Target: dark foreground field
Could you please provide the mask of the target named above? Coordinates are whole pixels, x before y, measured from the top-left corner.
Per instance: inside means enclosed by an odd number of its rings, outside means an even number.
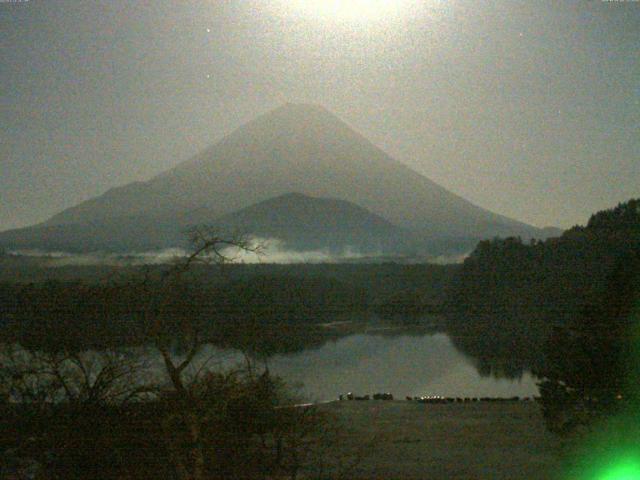
[[[545,430],[539,407],[536,402],[519,402],[429,405],[406,401],[344,401],[327,404],[319,407],[334,418],[341,426],[337,439],[326,458],[330,459],[326,474],[331,479],[331,471],[337,467],[346,478],[395,479],[493,479],[528,480],[553,478],[560,461],[560,441]]]

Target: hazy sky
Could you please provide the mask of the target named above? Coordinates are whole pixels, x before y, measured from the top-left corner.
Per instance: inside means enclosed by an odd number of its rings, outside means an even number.
[[[442,185],[481,206],[539,226],[584,223],[590,213],[640,194],[640,1],[563,1],[401,0],[395,2],[356,0],[352,9],[338,8],[336,1],[307,0],[105,1],[1,0],[0,7],[1,142],[0,147],[0,230],[30,224],[112,187],[134,180],[144,180],[188,158],[250,119],[287,101],[319,103],[338,115],[386,151]]]

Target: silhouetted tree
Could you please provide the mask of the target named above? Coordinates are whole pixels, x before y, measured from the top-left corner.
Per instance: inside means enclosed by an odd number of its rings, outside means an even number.
[[[207,297],[188,276],[193,265],[204,262],[222,264],[231,260],[229,249],[255,249],[244,240],[220,238],[207,228],[192,230],[193,253],[164,269],[147,269],[135,277],[116,285],[52,284],[41,286],[26,285],[16,310],[5,315],[11,326],[0,357],[0,451],[14,452],[10,463],[26,457],[39,466],[41,478],[171,478],[195,480],[207,478],[264,478],[268,476],[295,477],[310,447],[306,440],[320,422],[314,409],[288,407],[293,401],[280,381],[265,370],[260,372],[249,358],[246,367],[229,372],[214,371],[200,355],[207,338],[208,310],[198,306]],[[149,345],[158,351],[166,381],[144,378],[150,372],[148,350],[137,356],[129,349],[119,351],[111,343],[115,337],[99,330],[111,326],[104,318],[122,322],[120,316],[136,318],[135,342]],[[21,315],[37,318],[34,334],[22,331]],[[15,437],[5,432],[17,432],[30,441],[17,444]],[[85,325],[97,338],[75,329]],[[13,339],[27,340],[25,345],[14,344]]]
[[[637,342],[640,323],[640,247],[636,252],[621,256],[612,274],[608,286],[599,302],[584,308],[582,315],[568,325],[556,328],[548,341],[545,367],[538,373],[544,378],[539,385],[542,399],[543,412],[549,428],[562,434],[581,426],[588,426],[601,416],[611,414],[639,400],[637,385],[639,379]]]
[[[586,227],[574,227],[559,237],[524,245],[518,238],[487,240],[480,242],[475,250],[465,261],[449,287],[447,303],[448,322],[447,329],[456,346],[475,357],[485,366],[497,365],[491,372],[501,370],[500,365],[510,365],[510,371],[530,369],[540,371],[545,367],[547,338],[571,337],[581,319],[603,317],[601,304],[611,293],[611,278],[621,258],[631,258],[640,247],[640,200],[631,200],[614,208],[593,214]],[[562,353],[566,351],[561,348],[552,349]]]

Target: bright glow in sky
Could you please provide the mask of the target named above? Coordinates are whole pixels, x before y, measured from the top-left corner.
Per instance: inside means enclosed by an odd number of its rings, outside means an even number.
[[[361,23],[382,19],[392,16],[398,16],[404,14],[409,14],[412,6],[415,2],[408,0],[289,0],[286,3],[288,9],[294,13],[298,13],[313,17],[317,17],[328,20],[345,21]]]
[[[592,213],[640,195],[640,138],[636,129],[640,121],[639,4],[635,2],[516,2],[509,0],[182,0],[83,2],[62,0],[0,3],[0,43],[12,46],[3,52],[0,79],[2,90],[0,161],[0,230],[30,225],[119,185],[148,179],[206,149],[244,123],[289,101],[319,104],[347,122],[377,146],[439,184],[484,208],[539,226],[584,224]]]

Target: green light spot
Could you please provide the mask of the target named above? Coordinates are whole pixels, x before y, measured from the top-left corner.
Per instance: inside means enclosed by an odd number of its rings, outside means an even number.
[[[598,480],[640,480],[640,464],[636,461],[631,460],[616,465],[599,477]]]

